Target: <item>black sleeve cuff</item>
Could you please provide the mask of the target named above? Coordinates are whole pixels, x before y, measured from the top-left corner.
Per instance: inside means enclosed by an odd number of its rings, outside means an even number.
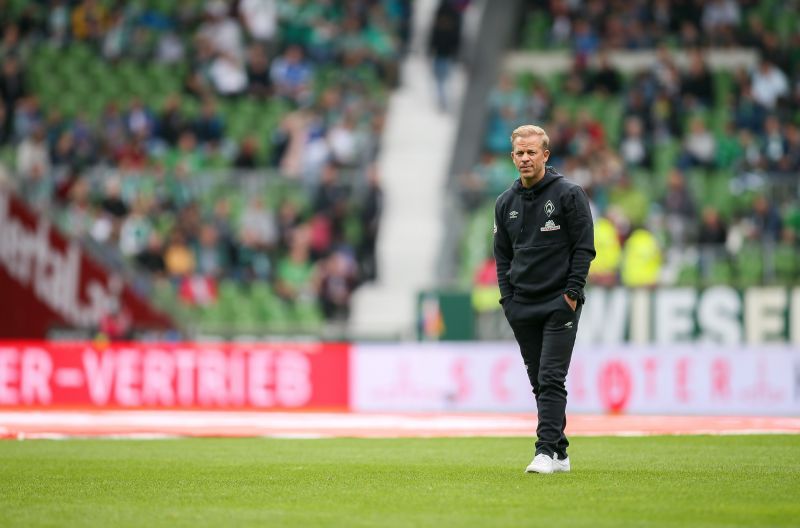
[[[581,304],[585,304],[585,296],[582,289],[568,288],[564,292],[568,297],[572,298]]]

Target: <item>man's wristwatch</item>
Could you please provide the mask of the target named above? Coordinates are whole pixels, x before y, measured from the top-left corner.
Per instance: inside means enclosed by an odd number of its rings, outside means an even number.
[[[570,289],[565,291],[565,293],[569,299],[570,299],[577,302],[581,300],[581,296],[580,295],[577,291]]]

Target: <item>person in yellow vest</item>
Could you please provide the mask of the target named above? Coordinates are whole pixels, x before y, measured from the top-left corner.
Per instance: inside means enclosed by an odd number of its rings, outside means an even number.
[[[655,236],[644,228],[638,228],[629,236],[623,247],[621,278],[624,285],[630,287],[641,287],[654,286],[658,284],[662,266],[662,257],[661,250]]]
[[[617,230],[612,221],[602,216],[594,225],[594,236],[597,255],[590,265],[589,276],[592,283],[599,286],[612,286],[617,284],[622,250]]]

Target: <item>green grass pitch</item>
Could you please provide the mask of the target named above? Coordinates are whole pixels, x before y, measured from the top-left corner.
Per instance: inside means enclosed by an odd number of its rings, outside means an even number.
[[[574,438],[571,452],[572,474],[530,475],[522,473],[532,454],[532,440],[516,438],[414,439],[237,439],[0,441],[0,527],[70,526],[236,526],[447,527],[534,526],[548,528],[642,526],[647,527],[800,526],[800,436],[767,436]]]

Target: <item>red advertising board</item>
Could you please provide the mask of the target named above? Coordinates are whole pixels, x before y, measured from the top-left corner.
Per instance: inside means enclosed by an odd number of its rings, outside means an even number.
[[[108,311],[112,303],[118,303],[131,317],[134,327],[141,329],[168,329],[174,326],[169,316],[157,311],[119,278],[110,273],[83,250],[78,242],[61,234],[45,216],[34,213],[23,202],[7,192],[0,191],[0,297],[0,338],[15,339],[44,338],[52,327],[77,328],[94,328]]]
[[[315,409],[346,410],[349,406],[348,395],[350,346],[346,344],[171,344],[126,343],[100,346],[92,343],[0,342],[0,407],[49,408],[122,408],[257,409],[270,410]]]

